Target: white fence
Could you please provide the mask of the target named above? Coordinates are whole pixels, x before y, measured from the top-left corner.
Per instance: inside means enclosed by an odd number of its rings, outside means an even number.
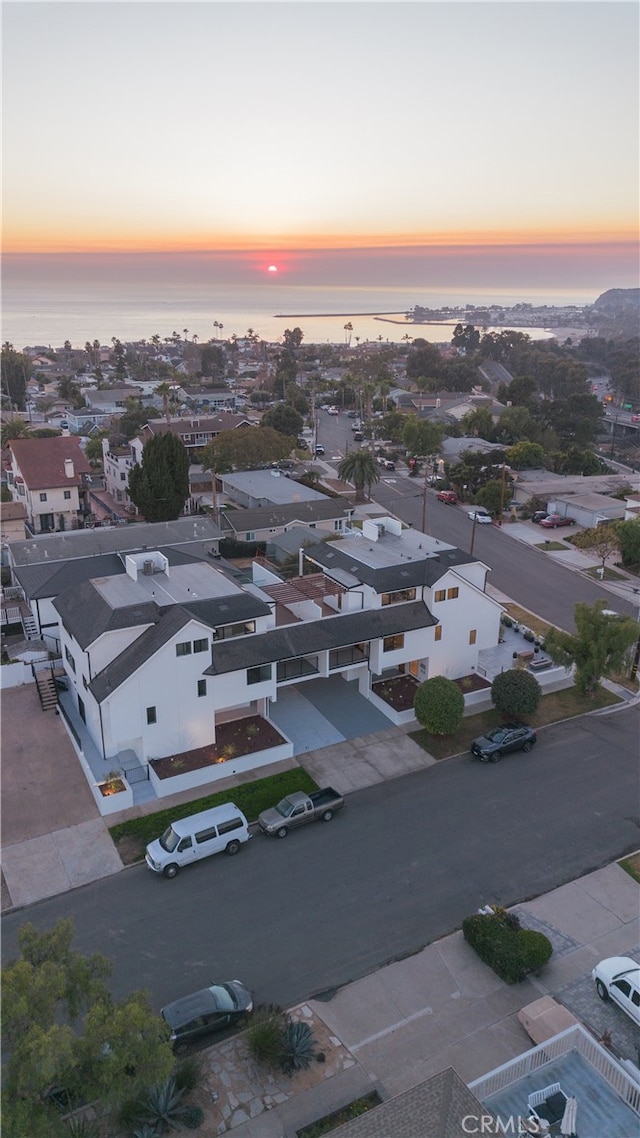
[[[619,1096],[636,1114],[640,1114],[640,1084],[629,1071],[622,1068],[605,1049],[590,1036],[580,1024],[571,1027],[547,1040],[542,1044],[469,1084],[469,1088],[481,1102],[571,1051],[577,1051],[598,1073]]]

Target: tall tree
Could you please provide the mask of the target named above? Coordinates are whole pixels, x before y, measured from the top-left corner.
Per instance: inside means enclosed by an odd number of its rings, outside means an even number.
[[[611,611],[608,607],[609,602],[600,599],[591,606],[579,602],[574,609],[574,618],[577,630],[574,635],[552,627],[545,638],[545,649],[554,661],[568,667],[575,664],[575,680],[578,690],[584,694],[595,695],[600,679],[622,668],[632,646],[636,643],[638,632],[637,622],[631,618]]]
[[[239,427],[221,432],[200,454],[200,459],[206,469],[220,473],[231,470],[251,470],[288,457],[292,450],[292,438],[281,434],[269,427],[260,428],[252,427]]]
[[[179,517],[189,493],[189,458],[185,447],[181,440],[170,432],[161,434],[154,435],[144,447],[141,465],[134,466],[129,475],[129,495],[147,522],[173,520]]]
[[[572,542],[577,548],[586,550],[599,558],[602,570],[604,570],[607,558],[619,549],[619,536],[620,522],[613,522],[606,525],[601,525],[581,531],[573,536]]]
[[[8,340],[2,346],[0,357],[1,385],[3,394],[7,395],[12,405],[22,411],[25,406],[26,389],[28,381],[32,373],[32,364],[30,358],[22,353],[17,352]]]
[[[369,449],[352,450],[338,465],[338,476],[342,480],[353,484],[356,492],[355,499],[356,503],[361,503],[365,501],[365,486],[370,490],[371,486],[379,481],[379,472],[372,453]]]
[[[46,1097],[51,1086],[65,1086],[72,1101],[89,1102],[97,1099],[112,1103],[132,1097],[168,1076],[174,1063],[167,1030],[160,1016],[153,1013],[144,994],[136,991],[123,1001],[114,1002],[106,985],[112,966],[102,955],[85,956],[72,948],[73,921],[61,918],[53,928],[43,933],[28,923],[19,932],[20,956],[3,969],[3,1042],[7,1056],[3,1118],[7,1134],[26,1136],[68,1134],[59,1127],[59,1119]]]
[[[261,428],[269,427],[283,435],[290,436],[293,440],[297,439],[303,429],[304,421],[302,416],[291,405],[279,403],[265,413],[260,424]]]

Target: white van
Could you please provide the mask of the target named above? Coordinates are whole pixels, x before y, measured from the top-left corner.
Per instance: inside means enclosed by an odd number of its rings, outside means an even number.
[[[174,878],[181,867],[215,853],[224,852],[232,856],[239,851],[241,844],[249,840],[251,836],[245,816],[233,803],[228,803],[173,822],[160,837],[147,846],[145,860],[151,870],[168,878]]]

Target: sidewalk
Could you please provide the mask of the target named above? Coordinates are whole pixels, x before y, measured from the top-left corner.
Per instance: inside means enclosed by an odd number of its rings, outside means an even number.
[[[606,956],[634,954],[640,939],[639,892],[637,883],[615,863],[516,908],[523,925],[545,932],[552,942],[555,953],[541,975],[516,985],[506,985],[482,962],[457,931],[410,957],[385,967],[340,989],[328,1002],[313,1000],[294,1011],[327,1029],[335,1047],[332,1064],[312,1088],[297,1076],[282,1085],[254,1065],[248,1078],[245,1069],[243,1102],[238,1103],[232,1082],[237,1069],[224,1063],[230,1053],[228,1042],[207,1049],[207,1086],[220,1096],[213,1112],[215,1133],[231,1131],[234,1138],[294,1138],[297,1129],[375,1090],[386,1101],[452,1066],[466,1084],[528,1050],[533,1044],[516,1016],[521,1009],[544,995],[563,993],[585,980],[587,994],[582,1002],[600,1004],[589,975],[595,963]],[[630,1022],[628,1049],[633,1050],[633,1026]],[[576,1014],[575,997],[571,1009]]]

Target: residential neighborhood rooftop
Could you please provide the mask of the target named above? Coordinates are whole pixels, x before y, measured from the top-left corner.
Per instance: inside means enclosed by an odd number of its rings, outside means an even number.
[[[8,445],[15,457],[22,477],[30,490],[46,489],[57,487],[78,486],[83,484],[83,475],[90,473],[90,466],[77,438],[70,436],[60,436],[48,438],[23,438],[9,440]]]

